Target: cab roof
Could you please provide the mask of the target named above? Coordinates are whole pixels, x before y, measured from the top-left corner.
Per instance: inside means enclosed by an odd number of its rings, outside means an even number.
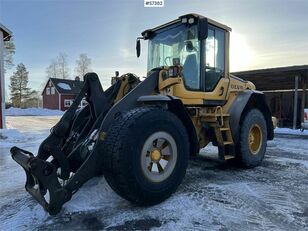
[[[176,23],[181,22],[182,18],[193,18],[197,20],[197,21],[202,18],[206,18],[209,24],[210,24],[225,30],[226,31],[231,31],[233,30],[229,27],[225,25],[211,19],[205,17],[201,15],[193,13],[188,14],[184,15],[177,17],[179,18],[161,25],[153,28],[152,29],[148,29],[142,32],[143,37],[147,32],[154,32],[161,29]]]

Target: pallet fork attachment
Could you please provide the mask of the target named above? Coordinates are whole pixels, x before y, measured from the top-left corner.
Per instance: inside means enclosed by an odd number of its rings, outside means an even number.
[[[84,85],[79,94],[75,99],[70,107],[64,114],[58,123],[51,129],[51,133],[42,143],[39,148],[37,157],[25,150],[15,147],[11,147],[11,154],[13,159],[25,170],[27,178],[25,186],[26,190],[52,215],[58,213],[61,209],[62,205],[70,199],[75,191],[84,183],[89,179],[96,175],[98,167],[97,158],[98,153],[94,150],[92,152],[87,148],[89,143],[95,141],[92,139],[97,138],[98,132],[99,124],[111,105],[103,91],[97,75],[94,73],[88,73],[84,78]],[[75,145],[71,153],[67,153],[63,148],[72,129],[72,125],[77,113],[78,107],[84,96],[89,104],[81,110],[89,110],[90,112],[86,122],[91,125],[90,134],[87,134],[87,139]],[[79,161],[70,161],[77,156],[79,157]],[[51,156],[53,161],[46,160]],[[84,129],[83,133],[90,132]]]
[[[72,195],[88,180],[102,173],[103,157],[102,148],[104,137],[114,118],[137,106],[137,99],[144,94],[149,94],[157,88],[159,69],[138,85],[118,102],[114,105],[113,103],[121,84],[121,79],[104,92],[99,81],[98,76],[94,73],[89,73],[84,76],[84,85],[80,92],[69,109],[64,114],[58,123],[51,129],[51,133],[42,143],[39,148],[37,156],[25,150],[13,146],[10,151],[13,159],[24,169],[27,177],[25,187],[28,192],[37,200],[50,215],[54,215],[60,212],[63,204],[71,199]],[[89,105],[78,111],[78,106],[84,97],[85,97]],[[50,156],[52,160],[49,161]]]

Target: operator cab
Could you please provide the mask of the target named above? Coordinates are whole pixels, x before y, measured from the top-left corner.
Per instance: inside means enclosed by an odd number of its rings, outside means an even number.
[[[186,89],[192,91],[198,91],[209,92],[213,91],[221,78],[228,77],[229,72],[227,55],[228,57],[229,34],[230,28],[207,18],[196,14],[189,14],[180,17],[176,20],[155,28],[142,32],[142,39],[148,39],[148,64],[147,68],[148,72],[155,68],[163,66],[169,66],[180,65],[183,67],[182,74]],[[139,49],[140,52],[140,44]]]

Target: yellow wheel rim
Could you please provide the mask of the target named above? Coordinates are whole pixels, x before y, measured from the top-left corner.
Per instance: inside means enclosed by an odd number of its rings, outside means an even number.
[[[254,124],[250,129],[248,137],[248,141],[250,152],[255,155],[256,153],[257,155],[260,150],[262,145],[263,137],[261,128],[258,124]]]
[[[161,158],[161,152],[157,149],[153,149],[155,150],[151,151],[150,156],[151,160],[154,162],[158,162]]]

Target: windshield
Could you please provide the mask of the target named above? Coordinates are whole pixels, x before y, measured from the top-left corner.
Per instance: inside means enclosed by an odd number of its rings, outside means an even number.
[[[149,40],[148,55],[148,72],[154,68],[162,66],[169,66],[173,65],[173,60],[178,59],[183,69],[182,73],[183,75],[186,87],[193,89],[199,89],[200,87],[200,43],[199,45],[197,26],[193,25],[189,26],[185,24],[180,23],[167,27],[158,32]]]

